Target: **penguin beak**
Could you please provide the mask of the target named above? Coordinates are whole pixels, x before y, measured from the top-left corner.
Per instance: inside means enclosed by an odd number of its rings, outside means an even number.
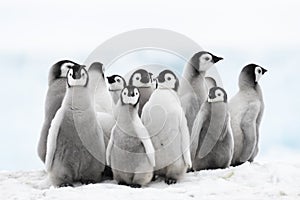
[[[128,95],[130,97],[134,97],[134,91],[130,91]]]
[[[221,60],[223,60],[223,58],[221,57],[213,56],[213,59],[212,59],[214,63],[216,63]]]
[[[263,74],[269,70],[267,70],[261,67],[262,69],[262,74]]]

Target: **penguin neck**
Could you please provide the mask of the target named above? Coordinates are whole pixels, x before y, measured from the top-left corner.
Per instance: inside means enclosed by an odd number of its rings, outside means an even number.
[[[206,91],[205,79],[206,71],[202,71],[200,72],[193,67],[192,65],[188,64],[187,68],[186,66],[185,68],[184,75],[183,77],[187,80],[183,81],[191,85],[188,87],[192,87],[194,92],[196,92],[197,95],[206,95],[207,91],[205,94],[201,94],[204,92],[202,91]]]
[[[71,110],[86,110],[90,108],[92,106],[90,96],[88,88],[84,87],[69,87],[67,89],[65,102],[70,109],[71,107]]]
[[[252,89],[256,90],[257,87],[259,87],[259,84],[254,82],[253,80],[248,80],[250,79],[241,74],[239,78],[239,89],[242,90],[247,90]]]
[[[134,130],[135,120],[138,119],[139,119],[138,112],[138,105],[135,106],[135,107],[131,105],[122,105],[120,104],[119,110],[117,118],[117,125],[120,129],[128,131],[125,133],[131,136],[137,136]]]

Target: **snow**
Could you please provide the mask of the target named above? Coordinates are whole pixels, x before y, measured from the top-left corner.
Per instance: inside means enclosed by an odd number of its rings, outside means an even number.
[[[171,185],[165,184],[163,180],[159,179],[142,188],[132,188],[125,186],[117,185],[116,182],[111,180],[96,184],[84,185],[76,185],[75,187],[57,188],[52,187],[47,178],[46,172],[42,170],[32,171],[19,171],[15,172],[5,171],[0,171],[0,200],[6,199],[31,200],[40,199],[44,200],[53,199],[64,199],[68,200],[81,199],[116,199],[129,200],[166,199],[178,200],[185,199],[238,199],[300,199],[300,161],[293,160],[296,162],[289,162],[277,161],[246,163],[241,166],[215,170],[207,170],[196,172],[187,173],[177,184]]]

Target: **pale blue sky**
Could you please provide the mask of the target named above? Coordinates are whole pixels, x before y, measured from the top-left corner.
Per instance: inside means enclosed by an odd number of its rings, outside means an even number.
[[[103,42],[113,36],[129,30],[140,28],[161,28],[173,30],[185,35],[195,41],[205,49],[226,58],[216,66],[222,77],[224,86],[230,97],[237,91],[237,81],[239,72],[244,65],[250,62],[260,64],[269,70],[261,80],[261,85],[263,89],[266,107],[261,129],[261,154],[265,154],[274,149],[289,148],[295,151],[300,150],[299,132],[300,128],[299,80],[300,32],[300,15],[298,11],[300,4],[296,1],[260,1],[256,0],[248,1],[179,1],[139,1],[135,0],[123,1],[39,1],[32,0],[28,1],[13,1],[1,2],[0,13],[1,34],[0,41],[1,84],[0,91],[1,95],[0,106],[0,170],[40,169],[44,167],[37,157],[36,148],[38,138],[43,119],[43,107],[47,85],[48,68],[57,61],[66,58],[82,63],[95,48]]]

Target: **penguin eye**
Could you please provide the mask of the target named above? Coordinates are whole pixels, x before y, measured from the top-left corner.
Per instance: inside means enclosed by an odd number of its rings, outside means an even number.
[[[120,79],[117,79],[117,82],[120,82]]]
[[[84,76],[84,73],[80,74],[83,76]]]
[[[136,80],[139,80],[141,78],[137,77],[136,76]]]
[[[124,95],[127,95],[127,92],[123,92]]]
[[[259,69],[257,70],[259,74],[261,73],[261,69]]]
[[[171,79],[171,77],[168,77],[167,80],[170,81]]]

